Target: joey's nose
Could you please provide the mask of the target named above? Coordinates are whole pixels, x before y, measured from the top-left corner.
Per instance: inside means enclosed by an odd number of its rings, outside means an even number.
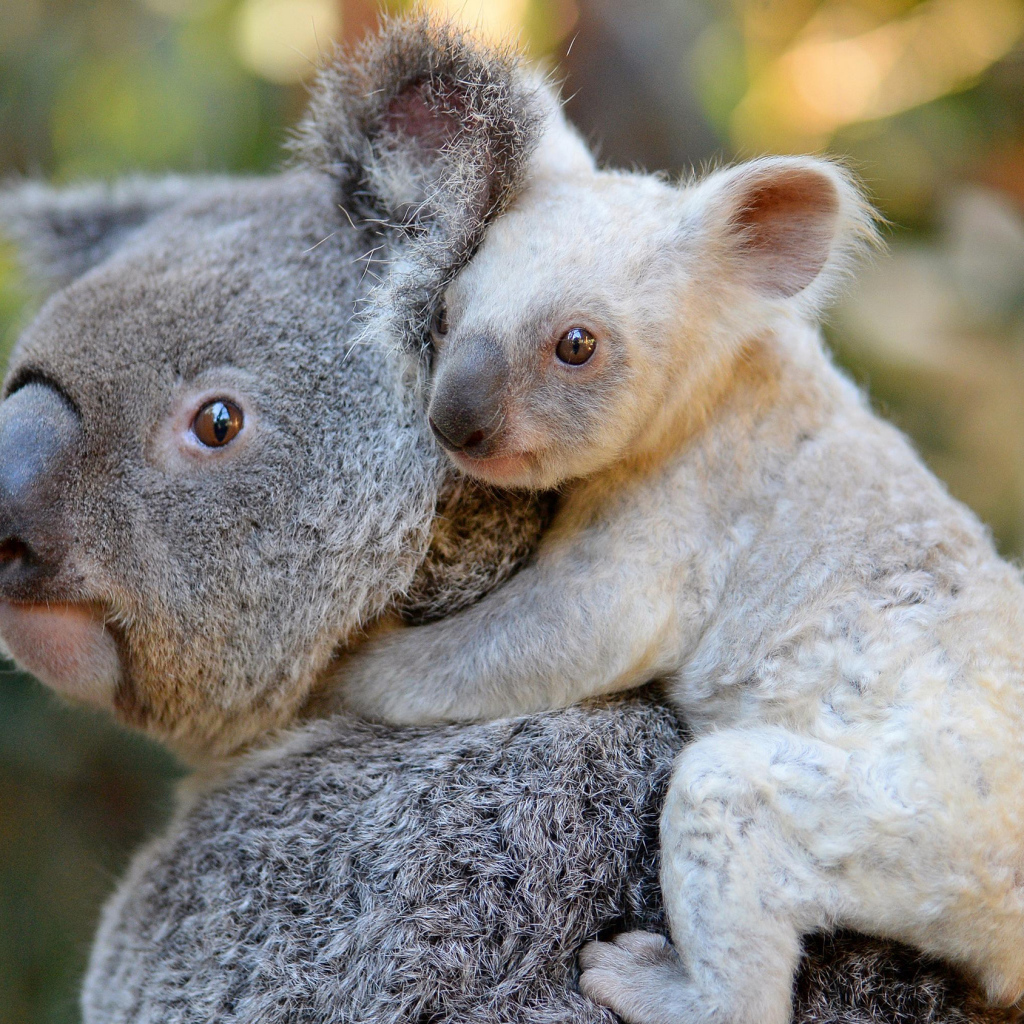
[[[57,574],[62,565],[68,541],[62,496],[81,431],[79,416],[55,389],[43,383],[26,384],[0,404],[0,598],[28,601],[40,599],[39,584]]]
[[[435,382],[429,410],[429,422],[434,435],[445,449],[473,454],[487,452],[502,426],[502,407],[508,383],[508,366],[497,345],[482,339],[468,341],[442,365]]]

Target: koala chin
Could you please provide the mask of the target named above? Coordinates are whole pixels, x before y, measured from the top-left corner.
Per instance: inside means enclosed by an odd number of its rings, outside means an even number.
[[[872,414],[862,394],[830,363],[816,320],[858,250],[874,241],[873,215],[846,172],[810,157],[761,159],[678,185],[650,176],[599,170],[575,151],[563,163],[543,161],[523,193],[489,228],[477,254],[451,282],[434,311],[426,410],[434,436],[460,470],[490,484],[562,490],[557,516],[532,562],[500,590],[446,621],[390,634],[355,652],[342,666],[346,699],[363,713],[405,723],[484,719],[555,707],[659,679],[696,737],[678,758],[661,821],[662,885],[673,943],[641,931],[585,946],[580,989],[633,1024],[787,1024],[803,935],[841,925],[909,943],[971,970],[994,1003],[1011,1004],[1024,993],[1024,589],[1019,571],[999,559],[983,526],[945,491],[898,432]]]
[[[72,699],[103,708],[112,706],[120,675],[120,664],[115,642],[104,626],[102,614],[81,606],[23,605],[0,601],[0,634],[4,639],[9,655],[42,682]]]

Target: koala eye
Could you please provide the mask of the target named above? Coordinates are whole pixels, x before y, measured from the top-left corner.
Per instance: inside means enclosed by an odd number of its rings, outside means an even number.
[[[575,327],[565,333],[559,341],[555,351],[559,360],[570,365],[580,365],[587,362],[595,351],[597,342],[594,336],[585,328]]]
[[[442,300],[438,305],[434,312],[431,325],[431,331],[436,336],[445,336],[449,331],[449,324],[446,304]]]
[[[231,402],[219,399],[210,402],[203,406],[196,415],[192,424],[192,430],[197,439],[204,445],[210,448],[223,447],[236,437],[241,430],[244,423],[244,418],[241,409]]]

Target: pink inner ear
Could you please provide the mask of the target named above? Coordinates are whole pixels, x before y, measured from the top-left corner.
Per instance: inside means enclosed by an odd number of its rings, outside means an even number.
[[[792,168],[747,182],[740,200],[740,206],[730,222],[741,233],[744,262],[750,267],[759,291],[782,297],[791,297],[810,285],[822,270],[830,255],[839,211],[839,196],[835,186],[827,176],[811,169]]]
[[[457,93],[450,89],[438,88],[428,81],[421,81],[408,88],[389,102],[383,125],[384,132],[415,140],[426,152],[438,152],[452,140],[458,132],[463,105]]]

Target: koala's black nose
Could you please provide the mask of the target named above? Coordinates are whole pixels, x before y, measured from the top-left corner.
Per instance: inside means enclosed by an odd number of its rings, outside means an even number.
[[[438,371],[429,408],[429,420],[432,431],[442,446],[451,451],[461,451],[473,454],[486,452],[502,426],[502,407],[509,376],[507,363],[497,344],[484,339],[470,339],[459,346],[458,350],[445,357]]]
[[[39,598],[38,584],[59,572],[68,546],[62,498],[73,454],[81,433],[80,417],[60,393],[46,384],[33,382],[25,385],[0,404],[0,597],[30,601]]]

